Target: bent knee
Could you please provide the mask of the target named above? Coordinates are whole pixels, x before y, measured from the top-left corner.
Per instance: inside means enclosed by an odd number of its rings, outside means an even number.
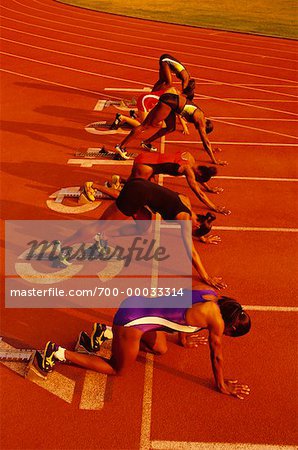
[[[165,355],[163,354],[167,353],[168,349],[167,345],[162,345],[164,346],[161,346],[156,349],[154,349],[154,353],[157,355]]]

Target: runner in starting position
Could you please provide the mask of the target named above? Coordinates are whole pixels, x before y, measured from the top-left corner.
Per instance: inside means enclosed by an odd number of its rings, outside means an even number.
[[[183,291],[183,306],[171,307],[171,303],[178,300],[173,297],[148,298],[142,297],[130,297],[123,301],[113,320],[113,329],[112,354],[110,360],[96,355],[79,353],[68,350],[49,340],[46,345],[40,368],[46,372],[50,372],[58,361],[68,361],[85,368],[109,375],[124,375],[135,361],[140,350],[148,351],[158,355],[163,354],[167,351],[167,345],[165,332],[177,331],[181,333],[181,344],[185,343],[185,335],[195,333],[201,330],[207,330],[209,334],[210,357],[216,386],[221,393],[243,399],[250,391],[249,387],[234,381],[224,380],[222,342],[223,335],[234,337],[242,336],[249,332],[251,325],[250,318],[239,303],[229,297],[219,297],[216,292],[209,287],[201,284],[194,287],[192,291]],[[95,323],[91,337],[91,349],[98,350],[99,345],[102,340],[104,327],[97,323]]]

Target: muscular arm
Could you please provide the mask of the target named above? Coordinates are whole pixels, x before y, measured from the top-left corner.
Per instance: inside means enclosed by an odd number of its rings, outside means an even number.
[[[207,318],[209,333],[209,340],[210,356],[215,382],[218,389],[221,393],[234,396],[240,399],[243,399],[245,395],[249,395],[249,387],[246,385],[238,384],[237,380],[235,381],[227,381],[224,379],[223,366],[222,336],[223,336],[225,326],[218,307],[215,303],[209,302],[208,305],[208,313]]]
[[[187,220],[188,214],[183,212],[178,215],[176,219],[180,220],[182,238],[188,255],[191,260],[194,267],[197,272],[202,280],[206,282],[209,285],[214,287],[218,289],[225,287],[225,284],[221,282],[221,278],[215,278],[217,277],[212,278],[208,275],[204,267],[200,257],[193,243],[192,236],[192,227],[191,220]]]
[[[194,124],[200,136],[204,148],[208,154],[210,156],[211,160],[214,164],[224,165],[228,164],[224,161],[220,161],[215,158],[210,141],[209,140],[206,133],[206,122],[204,117],[201,111],[197,110],[194,114],[194,118],[195,120]]]
[[[217,194],[221,192],[223,192],[223,188],[219,187],[215,187],[213,188],[208,185],[208,183],[204,182],[200,182],[200,183],[204,188],[207,192],[212,193],[217,193]]]
[[[223,207],[217,207],[200,188],[198,183],[195,178],[194,172],[191,167],[187,166],[185,166],[183,170],[183,172],[186,177],[188,183],[190,187],[197,197],[202,202],[212,210],[220,213],[227,214],[227,210]]]
[[[187,122],[179,115],[177,115],[179,121],[183,129],[183,134],[188,135],[189,135],[189,131],[188,129]]]
[[[210,309],[215,310],[210,312],[210,316],[211,314],[216,317],[212,317],[211,322],[209,326],[209,340],[210,356],[213,373],[216,385],[220,392],[228,394],[229,393],[226,388],[223,373],[223,361],[222,342],[222,338],[224,330],[224,324],[223,320],[219,317],[219,313],[215,311],[216,307],[218,310],[218,305],[208,305]]]

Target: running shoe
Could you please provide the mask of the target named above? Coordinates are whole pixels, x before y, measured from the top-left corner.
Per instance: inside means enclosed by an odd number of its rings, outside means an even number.
[[[53,342],[52,341],[48,341],[45,347],[44,352],[42,356],[41,367],[44,372],[52,372],[54,366],[57,360],[57,358],[55,358],[54,354],[58,349],[59,346]]]
[[[93,182],[91,181],[87,181],[89,182],[85,182],[83,190],[83,192],[89,201],[95,202],[95,190],[91,187],[93,186]]]
[[[120,145],[116,145],[115,148],[116,152],[121,158],[122,159],[126,160],[130,159],[126,152],[125,148],[121,148]]]
[[[108,242],[104,237],[103,233],[98,233],[94,236],[94,240],[98,243],[98,253],[102,254],[100,255],[105,255],[109,253],[110,249],[109,250]]]
[[[90,339],[90,344],[93,351],[99,351],[100,347],[104,341],[111,339],[113,338],[112,332],[105,324],[95,323],[94,322],[93,327],[93,328]]]
[[[78,338],[75,348],[75,351],[81,353],[93,353],[92,346],[91,348],[90,338],[86,332],[85,331],[81,331]]]
[[[107,187],[112,188],[118,190],[122,189],[121,188],[121,177],[119,175],[113,174],[115,175],[112,175],[111,181],[107,181],[103,184]]]
[[[119,128],[121,121],[120,116],[121,118],[121,114],[119,113],[117,113],[115,117],[114,122],[111,124],[110,129],[111,130],[117,130]]]
[[[61,252],[56,261],[59,267],[64,267],[62,268],[68,267],[72,265],[72,261],[71,263],[68,259],[69,257],[68,255],[64,255],[63,252]]]
[[[158,149],[151,144],[150,143],[146,143],[143,141],[142,140],[141,147],[151,152],[157,152]]]
[[[133,119],[137,119],[137,115],[135,110],[133,109],[132,108],[129,112],[131,118]]]

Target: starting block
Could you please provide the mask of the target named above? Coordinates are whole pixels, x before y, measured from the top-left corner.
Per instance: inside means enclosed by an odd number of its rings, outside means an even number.
[[[97,158],[123,161],[123,160],[119,154],[115,152],[105,149],[105,147],[101,147],[103,148],[88,148],[86,152],[82,152],[80,151],[76,152],[74,156],[81,158],[83,158],[81,157],[93,159],[91,158]],[[138,156],[138,153],[134,153],[130,152],[126,154],[128,155],[130,159],[133,159]]]
[[[63,199],[66,198],[77,198],[80,205],[83,205],[90,202],[85,195],[83,190],[82,187],[81,187],[75,186],[77,187],[73,187],[63,188],[50,195],[49,198],[54,200],[55,203],[62,203]],[[97,200],[102,199],[111,199],[111,197],[99,191],[95,191],[95,197]]]
[[[112,124],[106,121],[97,121],[99,122],[94,122],[89,124],[85,126],[85,130],[89,133],[94,134],[106,135],[121,134],[129,134],[131,130],[131,127],[129,127],[125,124],[121,127],[116,128],[118,129],[113,129],[111,128]]]
[[[94,111],[101,111],[111,106],[123,111],[129,111],[133,109],[137,110],[135,109],[136,104],[136,99],[132,98],[132,99],[126,102],[123,100],[118,101],[108,100],[98,100],[94,108]]]
[[[1,336],[0,341],[0,362],[10,367],[8,363],[17,362],[25,364],[24,370],[19,373],[29,380],[33,380],[37,378],[45,380],[47,379],[48,373],[44,372],[41,368],[41,363],[42,357],[41,352],[36,350],[30,349],[16,349],[3,341]]]

